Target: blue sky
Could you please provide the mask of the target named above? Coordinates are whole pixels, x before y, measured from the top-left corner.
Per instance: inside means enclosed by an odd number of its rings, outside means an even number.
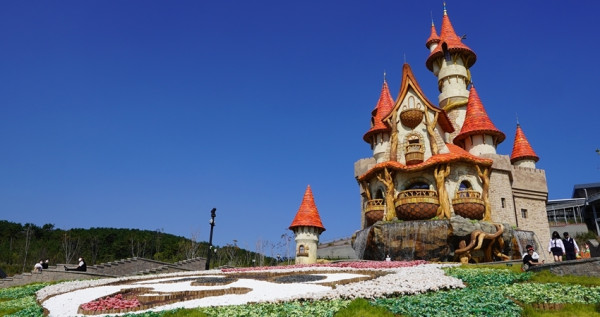
[[[430,33],[431,15],[439,30],[443,10],[442,1],[222,1],[20,1],[3,3],[0,13],[0,218],[15,222],[52,223],[58,228],[120,227],[156,230],[208,240],[210,208],[217,207],[214,243],[221,245],[237,240],[240,246],[253,250],[259,240],[278,242],[296,214],[306,188],[310,184],[325,227],[322,241],[349,236],[360,227],[360,202],[352,165],[356,160],[371,156],[369,145],[362,140],[380,92],[384,70],[394,98],[398,93],[403,61],[408,62],[429,99],[437,102],[436,78],[424,67],[428,52],[424,44]],[[597,1],[567,2],[549,1],[448,1],[448,12],[457,34],[468,34],[464,42],[479,55],[470,72],[492,122],[508,136],[497,152],[510,155],[518,115],[522,128],[540,159],[537,166],[546,170],[550,199],[569,198],[574,184],[598,182],[600,168],[597,95],[596,52],[600,51],[596,18],[600,5]]]

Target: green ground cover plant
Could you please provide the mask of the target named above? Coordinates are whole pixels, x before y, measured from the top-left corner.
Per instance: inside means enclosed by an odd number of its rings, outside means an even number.
[[[50,284],[48,283],[37,283],[23,286],[0,289],[0,316],[23,317],[31,317],[42,316],[43,309],[36,303],[35,292]]]

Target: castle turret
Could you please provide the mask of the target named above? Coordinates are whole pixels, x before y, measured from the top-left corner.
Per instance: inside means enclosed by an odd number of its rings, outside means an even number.
[[[467,89],[471,79],[469,68],[476,62],[476,54],[469,47],[462,43],[464,37],[459,37],[455,32],[444,5],[444,13],[438,43],[428,41],[430,54],[426,61],[426,66],[438,78],[438,88],[441,94],[438,96],[439,106],[447,112],[456,131],[459,131],[464,121],[465,107],[467,102],[469,93]],[[455,136],[450,135],[450,140]]]
[[[317,255],[317,250],[320,234],[326,229],[323,225],[314,200],[310,185],[308,185],[306,190],[300,207],[289,229],[293,231],[295,235],[296,249],[296,264],[307,264],[316,263]]]
[[[517,126],[511,158],[511,162],[513,165],[521,167],[536,168],[535,164],[539,159],[529,143],[519,124]]]
[[[430,36],[426,42],[426,46],[430,51],[431,52],[436,49],[440,41],[440,39],[436,31],[435,26],[433,21],[432,19],[431,28],[431,32]]]
[[[497,145],[505,139],[504,133],[497,129],[489,118],[474,86],[472,85],[470,90],[464,122],[459,134],[454,138],[453,143],[462,147],[471,154],[478,156],[482,154],[496,154]]]
[[[391,129],[383,120],[391,111],[394,106],[394,102],[389,90],[387,83],[384,78],[384,81],[380,96],[376,106],[372,112],[371,127],[365,134],[363,138],[366,142],[370,144],[373,151],[373,156],[376,160],[378,162],[385,160],[385,156],[386,152],[389,152],[390,142],[390,137]]]

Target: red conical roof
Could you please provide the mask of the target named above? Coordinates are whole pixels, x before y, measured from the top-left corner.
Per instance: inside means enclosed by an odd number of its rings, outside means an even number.
[[[511,156],[511,163],[523,159],[530,159],[536,162],[540,159],[539,158],[534,151],[529,143],[522,130],[519,123],[517,126],[516,133],[515,135],[514,144]]]
[[[459,51],[467,56],[467,62],[465,66],[468,68],[474,64],[476,60],[476,53],[463,43],[461,38],[455,32],[445,8],[442,23],[440,35],[440,43],[430,54],[426,62],[427,68],[431,71],[433,71],[433,61],[439,57],[443,57],[444,53],[443,50],[445,46],[449,52]]]
[[[384,80],[383,86],[380,95],[378,102],[375,108],[372,112],[372,125],[370,129],[366,132],[363,138],[367,143],[371,144],[371,138],[373,134],[384,132],[389,132],[392,130],[382,121],[391,111],[394,106],[393,99],[391,95],[386,81]]]
[[[497,129],[489,118],[481,101],[473,85],[472,84],[469,94],[465,119],[460,132],[453,140],[454,144],[460,145],[465,138],[472,135],[491,135],[497,138],[497,144],[501,143],[505,138],[504,133]]]
[[[310,185],[308,185],[304,195],[303,200],[299,209],[292,223],[289,228],[291,230],[296,227],[305,226],[315,227],[325,231],[325,229],[323,225],[319,214],[316,206],[314,200]]]
[[[440,38],[437,33],[434,24],[432,20],[431,28],[431,32],[430,36],[427,40],[426,43],[426,47],[429,49],[431,45],[431,44],[440,42]]]

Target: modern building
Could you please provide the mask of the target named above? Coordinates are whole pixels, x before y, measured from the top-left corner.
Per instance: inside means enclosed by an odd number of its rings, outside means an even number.
[[[497,146],[505,140],[505,134],[494,125],[479,94],[471,80],[477,77],[477,72],[472,72],[477,56],[455,32],[445,7],[439,35],[433,23],[426,44],[428,54],[425,64],[436,78],[429,83],[437,86],[440,92],[436,102],[429,101],[408,64],[404,64],[400,89],[394,100],[385,79],[378,102],[371,113],[371,126],[362,138],[372,148],[372,157],[357,161],[354,168],[362,200],[362,230],[378,221],[444,219],[460,216],[467,218],[505,224],[535,233],[544,248],[548,243],[550,233],[546,211],[547,184],[544,170],[535,168],[538,158],[520,126],[517,122],[511,155],[497,153]]]
[[[578,184],[574,186],[572,198],[566,199],[549,200],[546,206],[548,221],[552,231],[556,230],[560,232],[567,231],[573,236],[579,233],[590,231],[594,232],[600,236],[600,226],[598,223],[598,214],[600,211],[600,183],[590,183],[588,184]]]

